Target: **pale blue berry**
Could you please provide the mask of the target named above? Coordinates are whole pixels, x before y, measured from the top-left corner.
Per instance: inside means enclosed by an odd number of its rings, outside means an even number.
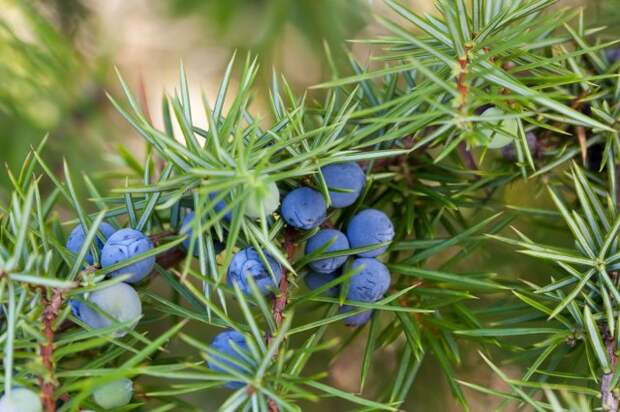
[[[190,247],[190,244],[193,233],[192,224],[195,215],[194,212],[188,212],[185,216],[182,222],[181,230],[181,234],[186,236],[186,239],[182,243],[183,247],[188,251]],[[216,254],[217,254],[224,250],[225,244],[213,238],[213,244]],[[193,247],[193,255],[198,258],[199,255],[199,249],[198,242],[197,239]]]
[[[350,316],[344,319],[345,326],[356,327],[363,326],[369,321],[372,316],[373,312],[372,310],[369,310]],[[340,313],[345,313],[358,308],[346,305],[341,308]]]
[[[260,292],[264,295],[269,294],[271,290],[278,287],[282,274],[282,267],[273,257],[266,253],[264,255],[275,277],[276,283],[274,283],[273,279],[258,253],[255,249],[250,247],[242,250],[234,255],[229,266],[227,273],[227,284],[231,287],[236,283],[244,294],[251,294],[251,290],[247,278],[252,277]]]
[[[392,223],[385,213],[375,209],[366,209],[354,216],[349,223],[347,227],[347,235],[351,248],[356,248],[365,247],[392,241],[394,236],[394,228]],[[365,252],[357,254],[363,257],[374,257],[383,253],[388,247],[385,246]]]
[[[103,269],[107,267],[147,252],[153,248],[153,244],[151,240],[141,232],[130,228],[126,228],[118,231],[111,236],[103,247],[101,261]],[[125,282],[136,283],[145,278],[153,269],[155,262],[155,256],[149,256],[131,264],[111,272],[107,275],[114,277],[130,273],[130,277]]]
[[[82,225],[77,225],[72,230],[66,242],[66,248],[74,254],[78,254],[82,247],[87,237]],[[102,222],[98,229],[106,240],[116,232],[115,228],[106,222]],[[98,251],[102,250],[104,243],[100,240],[98,234],[95,238],[95,245]],[[89,250],[85,258],[86,262],[90,265],[94,264],[93,257]]]
[[[329,189],[329,194],[332,206],[336,208],[343,208],[351,205],[356,201],[365,185],[366,176],[360,166],[354,162],[332,164],[321,168],[321,173]]]
[[[281,213],[283,218],[289,225],[299,229],[307,230],[319,226],[325,220],[327,208],[323,197],[321,193],[308,187],[301,187],[289,192],[285,197],[282,203]]]
[[[227,206],[227,204],[225,200],[220,200],[214,205],[214,209],[216,213],[219,213],[224,210]],[[232,220],[232,211],[229,211],[224,214],[224,219],[228,221]],[[209,199],[213,201],[219,194],[220,193],[214,192],[213,192],[209,194]]]
[[[606,50],[605,54],[608,60],[611,64],[615,64],[616,62],[620,61],[620,47],[613,47],[613,48]]]
[[[243,354],[248,354],[249,350],[245,337],[240,333],[234,330],[227,330],[216,335],[209,347],[223,354],[238,360],[242,363],[245,363]],[[209,355],[208,362],[208,367],[214,371],[227,373],[226,369],[219,365],[223,364],[236,371],[243,372],[243,368],[239,365],[234,363],[229,360],[217,355]],[[225,384],[225,387],[232,389],[237,389],[244,386],[244,382],[232,381]]]
[[[323,229],[308,239],[305,249],[307,255],[319,250],[329,244],[323,253],[335,252],[349,249],[350,247],[346,236],[341,232],[335,229]],[[334,271],[343,265],[347,259],[347,255],[316,260],[309,263],[309,266],[315,271],[323,273],[329,273]]]
[[[351,270],[359,269],[359,272],[352,276],[349,280],[349,286],[347,296],[347,300],[353,301],[370,302],[374,302],[382,298],[385,293],[388,289],[390,284],[390,272],[384,264],[373,258],[356,258],[351,265]]]
[[[304,277],[304,281],[309,290],[314,290],[334,280],[341,275],[340,271],[337,271],[329,273],[322,273],[311,271]],[[330,288],[323,292],[323,295],[329,297],[334,297],[338,296],[340,291],[339,284],[335,286]]]

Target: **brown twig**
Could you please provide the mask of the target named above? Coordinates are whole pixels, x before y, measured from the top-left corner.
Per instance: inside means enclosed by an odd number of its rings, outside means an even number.
[[[278,328],[280,328],[284,320],[284,311],[285,311],[289,296],[289,290],[288,271],[284,268],[281,270],[283,271],[279,286],[279,293],[274,297],[272,305],[272,314]],[[296,246],[296,232],[291,228],[286,228],[284,235],[284,244],[283,246],[289,261],[294,257]],[[277,404],[273,399],[269,399],[268,406],[270,412],[279,412],[280,410]],[[266,340],[268,345],[272,345],[272,337],[270,333],[267,333]]]
[[[611,364],[611,371],[603,375],[601,379],[601,390],[602,406],[603,410],[611,412],[618,412],[620,407],[620,400],[617,392],[612,385],[613,378],[617,366],[618,358],[616,352],[615,338],[607,331],[604,338],[605,344]]]
[[[53,289],[51,300],[46,297],[48,296],[43,295],[43,300],[45,307],[42,315],[44,342],[39,345],[43,365],[49,375],[40,378],[41,396],[43,406],[46,412],[56,412],[56,401],[54,398],[54,392],[56,385],[55,369],[53,360],[54,340],[55,331],[54,324],[58,316],[63,300],[62,290],[58,289]]]
[[[284,313],[288,300],[289,283],[288,280],[288,271],[283,268],[282,271],[283,271],[279,286],[279,293],[274,297],[272,305],[272,314],[278,328],[282,325],[284,318]],[[295,243],[296,235],[293,229],[287,228],[284,234],[284,249],[289,261],[292,259],[295,253],[296,245]],[[270,346],[272,338],[269,333],[267,336],[267,342]]]

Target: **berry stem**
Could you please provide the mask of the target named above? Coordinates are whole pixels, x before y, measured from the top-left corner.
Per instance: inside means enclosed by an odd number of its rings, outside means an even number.
[[[46,412],[56,412],[56,402],[54,398],[54,392],[56,383],[55,372],[55,368],[53,359],[54,341],[55,331],[54,324],[58,316],[63,300],[62,290],[58,289],[53,289],[51,300],[44,294],[43,299],[45,306],[42,316],[43,324],[43,334],[46,340],[39,345],[43,366],[48,371],[48,376],[40,378],[41,395],[43,406]]]

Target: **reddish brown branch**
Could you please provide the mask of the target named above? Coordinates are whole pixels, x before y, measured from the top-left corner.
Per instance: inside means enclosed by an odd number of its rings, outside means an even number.
[[[272,307],[272,313],[277,326],[279,327],[282,325],[284,318],[284,313],[288,300],[289,285],[288,278],[288,271],[283,268],[282,277],[279,286],[279,293],[274,297]],[[293,229],[287,228],[284,235],[285,237],[283,246],[289,262],[292,259],[295,253],[296,245],[295,243],[296,239],[296,235]],[[268,334],[267,339],[268,344],[271,344],[271,336]]]
[[[44,293],[43,300],[45,307],[42,315],[43,327],[43,334],[46,340],[39,345],[43,365],[47,372],[47,376],[40,378],[41,395],[43,406],[46,412],[56,412],[56,401],[54,398],[54,392],[56,384],[55,369],[53,357],[55,329],[54,324],[58,316],[63,300],[62,290],[58,289],[54,289],[50,301]]]
[[[288,271],[284,268],[281,270],[283,271],[279,286],[279,293],[274,297],[272,305],[272,314],[278,328],[280,328],[284,320],[284,311],[285,311],[289,296],[289,290]],[[287,228],[284,234],[284,244],[283,246],[287,256],[287,260],[291,261],[294,256],[296,248],[296,235],[294,230],[290,228]],[[279,412],[280,410],[277,404],[273,399],[269,399],[268,406],[270,412]],[[272,337],[270,333],[267,333],[266,340],[268,345],[272,345]]]

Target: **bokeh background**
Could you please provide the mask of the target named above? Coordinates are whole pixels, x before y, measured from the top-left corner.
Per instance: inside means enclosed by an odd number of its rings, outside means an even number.
[[[120,95],[113,67],[118,68],[134,91],[138,91],[149,108],[156,125],[162,125],[158,113],[163,92],[173,93],[177,84],[180,62],[184,65],[192,87],[192,99],[199,100],[202,91],[213,101],[221,76],[233,52],[243,57],[247,52],[257,53],[263,68],[259,82],[262,88],[256,95],[256,109],[268,117],[268,111],[263,109],[272,67],[285,75],[293,88],[299,92],[329,76],[324,55],[325,42],[338,55],[346,46],[364,63],[374,51],[361,44],[347,44],[346,39],[361,39],[380,34],[382,30],[372,17],[372,13],[389,14],[379,0],[5,0],[0,0],[0,159],[13,171],[22,162],[30,146],[38,143],[45,134],[50,134],[46,156],[52,166],[60,168],[63,156],[72,164],[73,170],[101,177],[119,172],[126,168],[118,150],[128,152],[141,159],[144,154],[142,141],[113,109],[105,94]],[[419,411],[457,410],[441,375],[432,362],[427,362],[404,409]],[[459,269],[493,270],[503,276],[526,277],[548,274],[548,269],[520,257],[518,267],[505,265],[511,251],[492,245]],[[359,369],[365,340],[363,332],[329,367],[330,383],[353,393],[358,391]],[[556,7],[586,7],[585,16],[593,24],[610,26],[606,33],[611,37],[620,33],[620,0],[571,1],[561,0]],[[381,382],[391,378],[398,355],[388,348],[377,355],[373,376],[364,394],[370,396],[381,392]],[[502,385],[481,364],[474,351],[465,360],[460,372],[463,379],[499,389]],[[191,401],[206,411],[215,409],[227,392],[192,395]],[[536,238],[545,237],[547,243],[562,242],[561,233],[551,228],[530,225],[530,233]],[[524,204],[524,191],[516,184],[506,189],[503,195],[509,204]],[[490,410],[497,401],[469,392],[474,411]],[[326,400],[317,405],[305,405],[304,410],[340,410],[345,406],[337,401]],[[409,5],[419,11],[432,12],[432,0],[408,0]],[[0,199],[5,200],[10,188],[7,173],[0,174]],[[333,331],[333,338],[347,339],[351,329]],[[519,365],[504,364],[509,375],[519,373]],[[195,331],[207,340],[212,331]],[[195,113],[194,119],[205,122],[201,113]]]

